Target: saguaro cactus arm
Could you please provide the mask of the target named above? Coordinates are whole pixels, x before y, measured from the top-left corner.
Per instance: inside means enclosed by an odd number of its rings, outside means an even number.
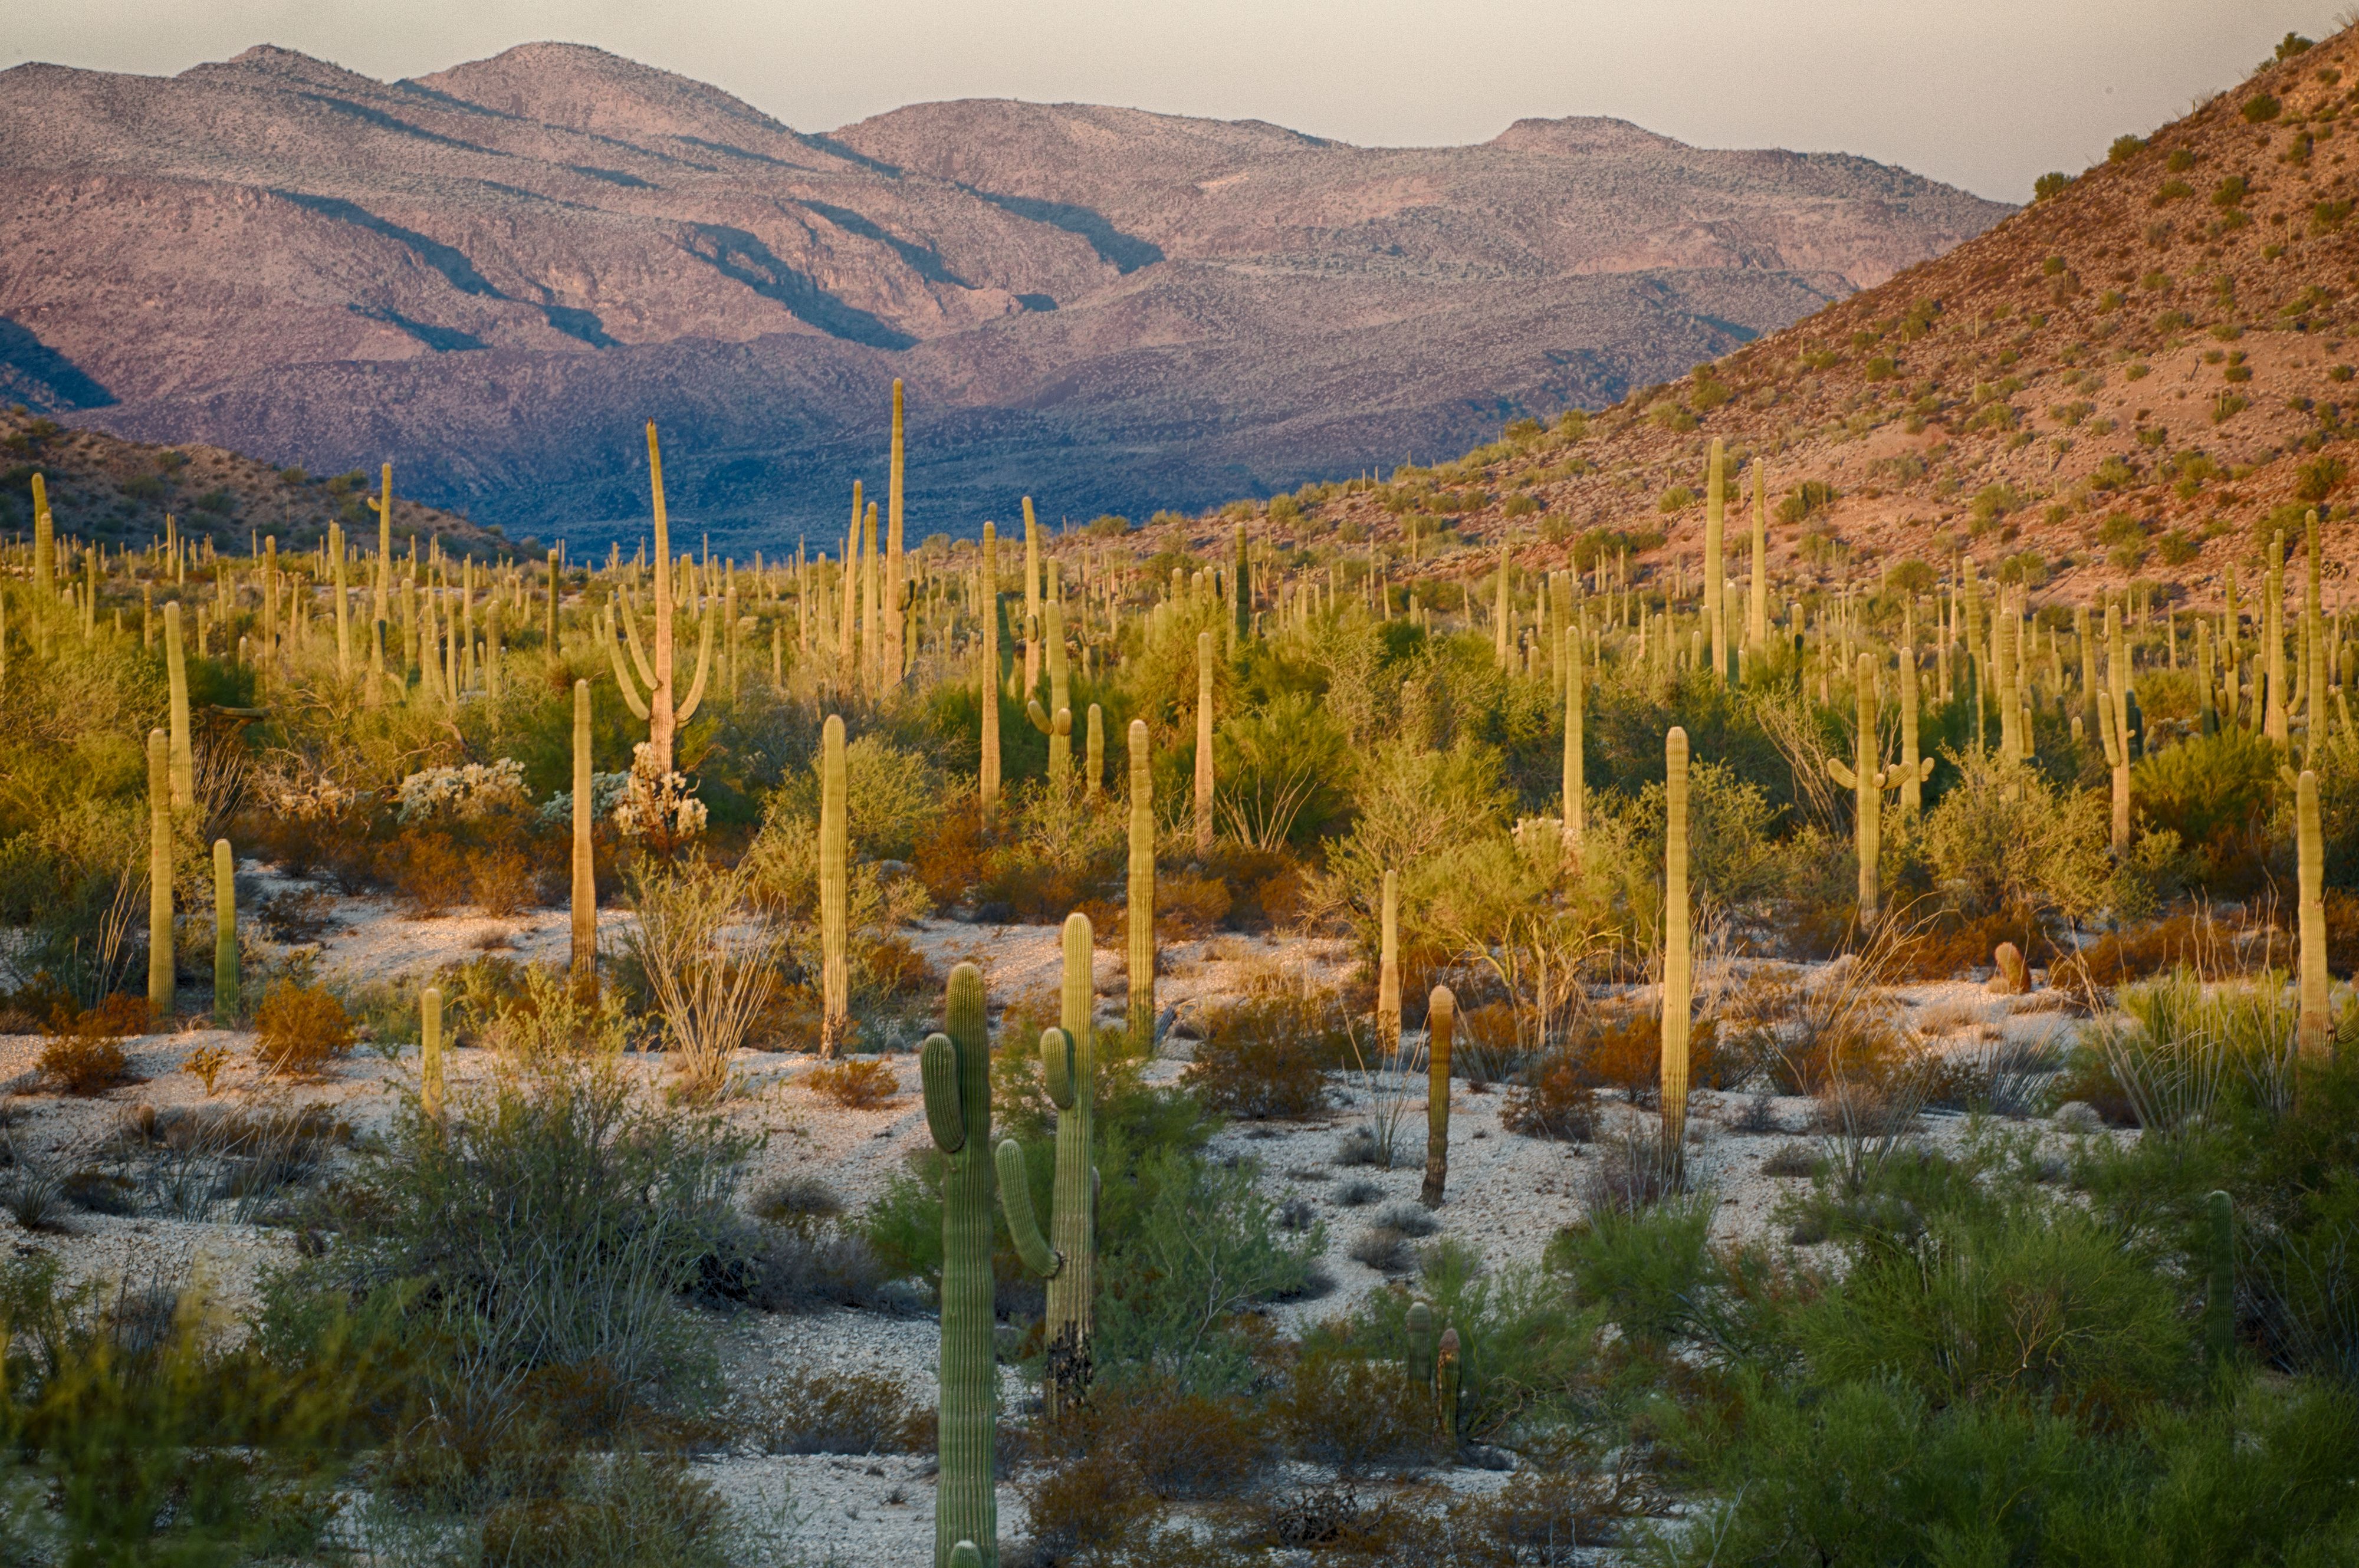
[[[959,1096],[957,1051],[949,1038],[938,1032],[929,1036],[920,1048],[919,1060],[923,1102],[930,1137],[940,1151],[955,1154],[965,1147],[966,1127]]]
[[[701,618],[700,646],[697,668],[688,695],[675,713],[674,724],[684,725],[692,718],[706,690],[712,661],[715,614],[709,608]]]
[[[629,710],[636,719],[645,722],[650,718],[650,711],[646,701],[642,698],[623,659],[622,647],[615,640],[611,617],[602,618],[601,639],[609,654],[616,681]],[[635,643],[633,652],[637,655]]]
[[[1858,775],[1851,766],[1837,758],[1830,757],[1825,760],[1829,776],[1843,788],[1855,790],[1859,788],[1860,780]]]
[[[995,1154],[1001,1203],[1012,1239],[1026,1268],[1044,1279],[1054,1278],[1063,1267],[1063,1256],[1050,1247],[1040,1232],[1032,1203],[1021,1146],[1013,1138],[1000,1142]]]

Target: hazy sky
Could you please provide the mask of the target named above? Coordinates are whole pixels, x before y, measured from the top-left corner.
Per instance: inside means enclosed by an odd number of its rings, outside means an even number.
[[[168,73],[269,40],[380,78],[417,75],[538,38],[582,41],[720,85],[801,130],[825,130],[907,103],[975,95],[1095,102],[1226,118],[1253,117],[1362,144],[1432,145],[1487,140],[1516,117],[1611,114],[1700,145],[1853,151],[2007,200],[2025,200],[2038,173],[2093,162],[2121,130],[2145,131],[2245,75],[2288,29],[2322,37],[2349,0],[709,0],[696,5],[618,0],[99,0],[43,6],[26,1],[0,23],[0,64],[36,59],[103,70]]]

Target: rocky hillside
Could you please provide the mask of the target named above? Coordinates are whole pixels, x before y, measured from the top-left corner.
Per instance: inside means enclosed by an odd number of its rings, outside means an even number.
[[[18,406],[0,410],[0,536],[14,539],[32,529],[31,477],[40,473],[60,532],[71,539],[140,549],[163,535],[168,513],[181,535],[211,539],[221,551],[245,555],[256,536],[275,536],[283,548],[308,548],[335,521],[374,550],[377,527],[375,472],[314,475],[295,468],[282,469],[203,443],[168,447],[127,441],[96,430],[70,429]],[[509,540],[496,524],[486,527],[405,497],[397,472],[392,523],[397,539],[440,538],[446,551],[488,557],[506,552],[539,553],[537,540]]]
[[[2125,136],[2099,167],[2043,180],[2043,198],[1987,233],[1674,380],[1637,389],[1595,418],[1546,432],[1527,425],[1451,464],[1398,474],[1392,484],[1315,504],[1309,528],[1391,537],[1439,528],[1493,550],[1504,536],[1530,567],[1562,564],[1593,530],[1639,541],[1654,561],[1701,555],[1707,443],[1725,441],[1734,479],[1755,458],[1767,464],[1777,571],[1821,576],[1880,572],[1914,558],[1940,571],[1960,553],[2065,601],[2085,601],[2141,578],[2215,604],[2233,568],[2248,600],[2267,535],[2320,506],[2332,555],[2346,571],[2359,563],[2346,439],[2359,338],[2359,35],[2348,30],[2313,48],[2288,47],[2274,64],[2144,140]],[[1491,557],[1468,553],[1456,569],[1473,574]]]
[[[1280,130],[1077,105],[920,104],[824,136],[800,133],[712,88],[582,47],[544,44],[393,84],[271,47],[161,80],[27,64],[0,77],[0,394],[69,421],[159,441],[203,441],[329,473],[393,458],[426,498],[527,530],[591,537],[645,510],[639,419],[664,422],[676,503],[689,519],[835,530],[850,479],[876,476],[887,386],[905,377],[912,405],[912,517],[920,531],[969,532],[1029,489],[1051,516],[1191,505],[1465,445],[1507,414],[1599,404],[1783,324],[1984,230],[2007,209],[1860,158],[1698,150],[1614,121],[1523,122],[1479,147],[1366,150]]]

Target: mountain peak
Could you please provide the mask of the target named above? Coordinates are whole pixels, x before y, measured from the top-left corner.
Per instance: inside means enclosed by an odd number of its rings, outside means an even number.
[[[1604,116],[1568,116],[1560,118],[1526,117],[1517,120],[1486,145],[1501,149],[1560,156],[1577,156],[1680,148],[1686,145],[1619,118]]]
[[[739,137],[750,132],[793,136],[791,129],[721,89],[587,45],[551,40],[517,45],[497,55],[416,79],[416,85],[508,115],[590,134],[628,138],[654,135],[704,138],[722,132]]]
[[[202,62],[179,73],[177,80],[199,82],[246,81],[279,89],[291,85],[323,86],[347,92],[355,86],[382,90],[383,83],[337,64],[274,44],[261,43],[250,47],[225,60]]]

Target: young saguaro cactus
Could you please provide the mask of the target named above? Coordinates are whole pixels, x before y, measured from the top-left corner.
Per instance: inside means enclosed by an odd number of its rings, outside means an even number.
[[[994,822],[1001,788],[999,609],[996,572],[997,545],[995,524],[984,522],[981,566],[981,628],[983,679],[980,696],[982,723],[979,800],[984,823]]]
[[[848,885],[847,781],[844,729],[841,715],[830,714],[823,726],[821,769],[820,878],[822,954],[822,1018],[821,1056],[831,1059],[843,1042],[848,1028],[849,979],[847,953]]]
[[[1129,1048],[1135,1054],[1151,1051],[1156,1017],[1157,942],[1155,931],[1156,877],[1155,828],[1149,732],[1144,720],[1133,720],[1128,730],[1129,789],[1128,856],[1125,913],[1128,992],[1127,1028]]]
[[[1855,790],[1855,849],[1858,864],[1858,904],[1863,926],[1876,919],[1880,893],[1878,873],[1881,847],[1882,794],[1903,784],[1903,765],[1879,767],[1875,724],[1877,661],[1873,654],[1862,652],[1856,667],[1857,716],[1854,765],[1846,765],[1835,758],[1827,759],[1829,775],[1841,786]],[[1933,759],[1926,758],[1917,764],[1916,775],[1920,784],[1930,775]]]
[[[1079,1408],[1085,1396],[1092,1374],[1091,1342],[1093,1324],[1095,1171],[1093,1136],[1095,1081],[1092,973],[1093,932],[1087,916],[1070,914],[1063,929],[1063,978],[1060,1028],[1042,1031],[1040,1048],[1046,1087],[1058,1112],[1052,1214],[1049,1239],[1043,1240],[1033,1210],[1021,1147],[1013,1139],[1003,1140],[996,1150],[1000,1196],[1011,1236],[1026,1266],[1047,1280],[1045,1399],[1052,1420]]]
[[[1379,972],[1376,1024],[1378,1041],[1388,1055],[1397,1052],[1402,1028],[1402,1007],[1397,918],[1398,872],[1389,867],[1384,871],[1381,894]]]
[[[1451,1093],[1451,1061],[1456,1006],[1454,995],[1447,986],[1436,985],[1430,993],[1428,1020],[1429,1040],[1428,1061],[1428,1139],[1420,1200],[1428,1209],[1438,1207],[1442,1202],[1447,1173]]]
[[[216,1029],[233,1029],[240,1010],[240,959],[237,940],[234,853],[227,839],[217,839],[212,848],[215,908],[215,929],[213,1018]]]
[[[1103,789],[1104,754],[1103,713],[1100,705],[1093,702],[1088,706],[1086,719],[1084,779],[1085,798],[1094,800]]]
[[[422,988],[419,997],[421,1037],[420,1075],[420,1109],[429,1118],[440,1118],[445,1095],[442,1018],[442,994],[439,986],[429,986]]]
[[[1583,649],[1580,626],[1569,625],[1563,634],[1563,664],[1566,670],[1566,703],[1562,779],[1563,800],[1563,849],[1568,863],[1578,863],[1582,849],[1585,825],[1584,729],[1585,684],[1582,666]]]
[[[1912,634],[1905,637],[1900,653],[1899,692],[1901,713],[1901,754],[1898,770],[1899,803],[1904,818],[1913,820],[1922,813],[1922,786],[1930,776],[1930,766],[1920,754],[1919,711],[1919,668]]]
[[[147,777],[150,810],[148,996],[152,1017],[159,1022],[170,1017],[175,1003],[176,985],[172,921],[172,877],[170,793],[168,734],[163,728],[151,729],[147,741]]]
[[[1199,634],[1197,648],[1198,681],[1194,774],[1194,837],[1198,855],[1209,855],[1213,844],[1213,799],[1214,793],[1212,693],[1213,690],[1213,646],[1212,634],[1207,630]]]
[[[929,1036],[919,1051],[924,1106],[931,1139],[946,1158],[941,1181],[942,1226],[935,1563],[947,1568],[961,1543],[974,1542],[986,1568],[995,1563],[997,1536],[994,1472],[997,1375],[993,1342],[994,1167],[991,1139],[990,1069],[984,980],[975,964],[962,962],[952,970],[945,988],[944,1031]]]
[[[593,777],[592,763],[592,699],[589,681],[578,679],[574,684],[572,759],[571,973],[576,988],[587,995],[596,987],[596,896],[592,837],[594,820]]]
[[[1672,726],[1666,737],[1666,866],[1661,1017],[1660,1098],[1664,1155],[1668,1161],[1679,1161],[1683,1148],[1692,1004],[1689,895],[1689,741],[1683,727]]]
[[[2314,1061],[2322,1058],[2331,1048],[2330,985],[2322,882],[2324,859],[2317,772],[2305,768],[2297,780],[2297,819],[2299,957],[2298,1040],[2302,1057]]]

